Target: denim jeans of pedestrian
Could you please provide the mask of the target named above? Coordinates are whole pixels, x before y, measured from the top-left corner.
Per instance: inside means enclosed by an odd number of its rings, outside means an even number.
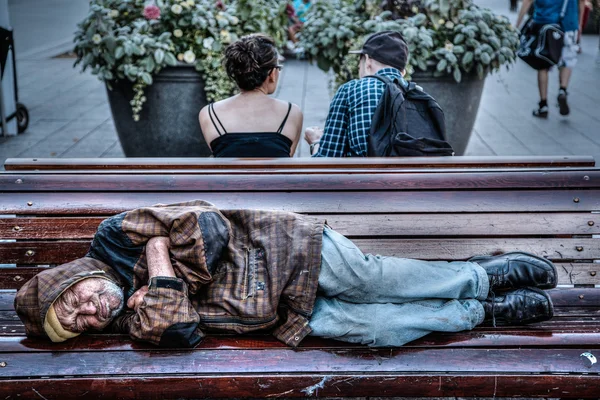
[[[485,312],[480,301],[488,297],[489,281],[485,270],[477,264],[469,262],[433,262],[393,257],[376,256],[362,253],[353,242],[326,226],[323,237],[322,259],[318,293],[310,324],[312,331],[311,335],[374,346],[400,346],[434,331],[453,332],[472,329],[483,321]]]

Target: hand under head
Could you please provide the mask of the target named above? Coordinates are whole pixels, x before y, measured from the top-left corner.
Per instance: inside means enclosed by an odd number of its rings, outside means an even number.
[[[103,278],[93,277],[78,282],[69,288],[54,302],[53,307],[59,322],[65,330],[76,333],[80,333],[90,330],[100,330],[106,327],[122,310],[124,303],[124,294],[122,289],[112,281]]]

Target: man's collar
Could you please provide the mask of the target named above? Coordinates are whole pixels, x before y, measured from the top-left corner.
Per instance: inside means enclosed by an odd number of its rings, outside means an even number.
[[[376,72],[376,75],[388,76],[393,77],[400,77],[402,76],[399,70],[395,68],[390,67],[386,67]]]
[[[391,79],[397,78],[402,85],[406,87],[408,83],[405,80],[398,69],[391,67],[387,67],[377,71],[375,75],[378,75],[385,76]]]

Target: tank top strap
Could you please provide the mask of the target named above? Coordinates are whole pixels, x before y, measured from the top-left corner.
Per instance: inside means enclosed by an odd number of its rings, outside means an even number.
[[[292,107],[292,103],[290,102],[288,102],[288,110],[285,117],[282,122],[278,130],[277,131],[278,134],[281,134],[284,127],[286,123],[290,113]]]
[[[223,129],[223,134],[227,133],[223,125],[217,115],[214,109],[214,103],[210,103],[208,112],[212,123],[216,130],[220,137],[221,136],[222,136],[221,132],[219,128],[215,122],[213,118],[213,114],[214,116],[221,127],[222,131]]]

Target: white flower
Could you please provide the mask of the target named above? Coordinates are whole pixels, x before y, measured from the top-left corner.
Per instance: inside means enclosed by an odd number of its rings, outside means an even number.
[[[109,16],[112,18],[117,18],[120,14],[118,10],[113,9],[113,10],[110,11]]]
[[[238,24],[239,20],[236,16],[232,16],[231,21],[231,23],[235,25]]]
[[[214,42],[214,38],[210,37],[204,39],[202,44],[205,49],[211,49]]]
[[[193,0],[188,0],[187,3],[190,7],[195,5],[195,1]]]
[[[172,4],[171,11],[175,14],[181,14],[182,10],[183,12],[183,8],[182,6],[178,4],[174,4],[173,6]]]
[[[177,58],[179,61],[183,61],[184,57],[184,54],[183,53],[179,53],[177,56]]]
[[[453,50],[454,45],[452,43],[448,42],[445,45],[445,49],[450,52],[454,51]]]
[[[102,39],[102,37],[98,34],[94,34],[92,38],[92,42],[95,44],[97,44],[101,43]]]
[[[196,59],[196,56],[192,50],[187,50],[183,55],[183,60],[189,64],[193,64]]]
[[[445,28],[452,29],[454,27],[454,23],[451,21],[447,21],[445,25],[447,27]]]
[[[182,37],[183,35],[183,33],[181,29],[176,29],[173,31],[173,35],[178,38]]]

